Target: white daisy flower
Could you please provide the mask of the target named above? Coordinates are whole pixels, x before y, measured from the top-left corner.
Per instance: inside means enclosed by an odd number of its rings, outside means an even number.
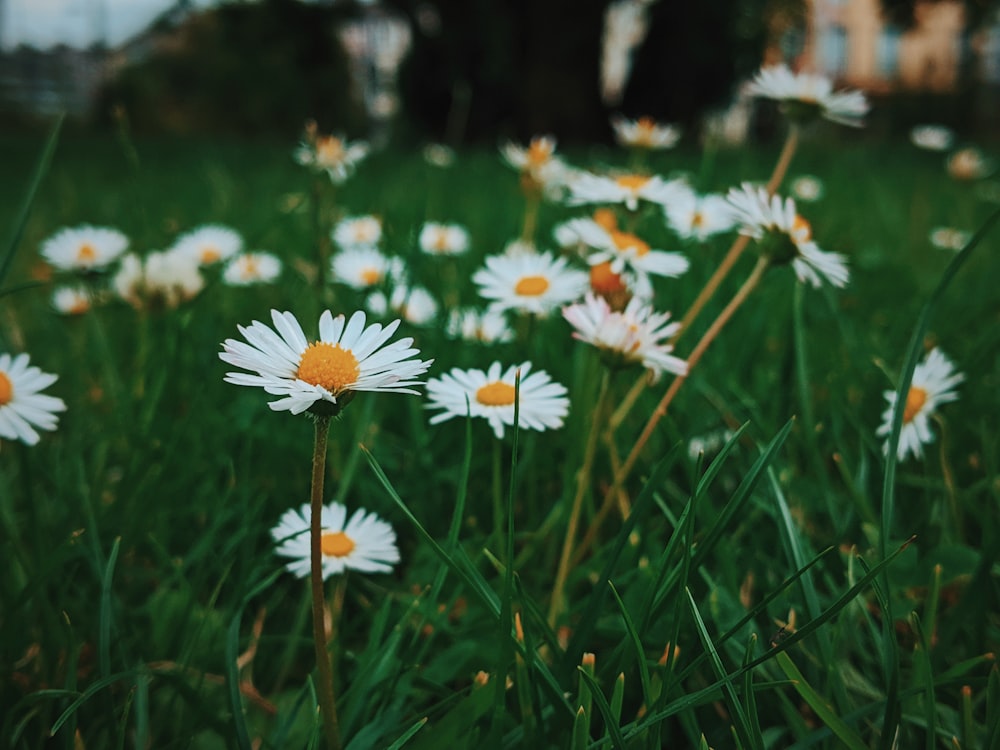
[[[395,533],[391,526],[373,513],[358,509],[348,519],[346,506],[335,502],[321,508],[321,567],[323,580],[349,570],[355,570],[366,573],[389,573],[400,560]],[[311,574],[311,544],[310,535],[311,509],[309,504],[303,504],[300,508],[286,511],[270,532],[277,546],[274,552],[279,556],[291,559],[285,567],[297,577],[304,578]]]
[[[35,445],[40,439],[37,429],[52,431],[57,428],[58,418],[54,413],[66,410],[66,405],[61,399],[39,393],[57,380],[57,376],[43,372],[39,368],[29,365],[29,356],[23,353],[13,357],[5,353],[0,355],[0,438],[19,440],[28,445]]]
[[[468,231],[462,226],[455,224],[447,224],[427,222],[420,231],[418,240],[421,250],[425,253],[432,255],[457,255],[465,253],[468,249],[470,241]]]
[[[352,288],[361,290],[380,285],[388,279],[398,278],[402,275],[403,265],[400,259],[387,257],[374,247],[355,247],[343,251],[334,256],[331,261],[332,280],[346,284]]]
[[[798,279],[819,288],[824,280],[838,287],[845,287],[849,279],[849,273],[844,256],[836,253],[824,252],[812,241],[811,228],[807,221],[797,214],[794,201],[790,198],[781,199],[778,195],[769,196],[766,189],[745,182],[740,188],[732,188],[727,197],[740,228],[740,233],[755,238],[761,245],[762,251],[771,256],[775,263],[791,262]]]
[[[204,279],[200,272],[197,258],[190,254],[173,251],[151,252],[143,260],[134,254],[128,254],[123,258],[119,269],[112,281],[112,286],[120,297],[137,309],[159,308],[173,308],[197,295],[204,287]]]
[[[368,144],[361,142],[351,143],[339,136],[319,134],[316,123],[311,121],[307,123],[302,141],[294,153],[295,160],[300,164],[328,174],[333,184],[341,184],[352,174],[356,166],[369,152]]]
[[[500,147],[501,155],[508,164],[521,173],[523,182],[527,188],[544,190],[551,195],[561,189],[571,172],[568,166],[555,154],[556,140],[553,136],[534,136],[527,148],[508,141]]]
[[[429,165],[440,168],[448,168],[454,164],[456,157],[454,150],[445,144],[435,143],[429,143],[423,149],[422,154],[424,159]]]
[[[674,147],[681,137],[681,130],[678,126],[666,124],[662,125],[649,117],[643,117],[636,120],[630,120],[620,115],[612,115],[611,123],[617,142],[624,147],[653,150],[668,149]]]
[[[651,176],[636,174],[625,174],[617,176],[605,176],[581,172],[568,185],[570,193],[568,201],[571,205],[591,203],[622,204],[630,211],[636,211],[641,200],[664,206],[676,197],[681,190],[687,189],[682,180],[665,181],[658,176]]]
[[[587,254],[587,264],[594,265],[610,261],[612,272],[640,277],[651,275],[674,277],[680,276],[688,270],[690,263],[681,253],[653,249],[637,235],[615,229],[608,230],[591,219],[578,219],[569,223],[578,234],[584,244],[593,250]]]
[[[664,212],[668,225],[683,239],[695,239],[701,242],[713,235],[729,231],[734,227],[735,221],[732,210],[724,196],[714,194],[700,195],[692,190],[683,191],[679,190],[675,198],[664,206]]]
[[[273,254],[258,251],[242,253],[230,259],[224,270],[222,278],[225,283],[232,286],[246,286],[261,283],[270,283],[280,275],[282,268],[281,260]]]
[[[211,265],[228,259],[240,252],[243,246],[243,241],[239,234],[230,228],[219,225],[205,225],[182,235],[177,239],[170,251],[189,257],[200,265]]]
[[[496,311],[479,311],[471,309],[457,309],[450,312],[445,332],[452,338],[460,338],[466,341],[473,341],[483,343],[501,343],[513,340],[514,334],[504,314]]]
[[[430,424],[436,424],[455,417],[463,418],[467,415],[486,418],[498,439],[503,438],[504,426],[514,426],[515,382],[520,370],[519,401],[519,428],[542,431],[561,427],[569,409],[566,387],[553,381],[545,371],[530,372],[532,363],[528,362],[502,370],[500,362],[494,362],[487,370],[454,368],[442,377],[429,379],[426,386],[429,403],[427,408],[444,410],[430,418]]]
[[[115,229],[85,225],[62,229],[42,243],[40,253],[49,263],[59,269],[73,271],[90,271],[101,270],[119,258],[127,248],[129,241],[125,235]]]
[[[931,230],[929,237],[931,243],[937,248],[951,250],[960,250],[968,243],[972,235],[970,232],[950,227],[937,227]]]
[[[328,309],[319,318],[319,340],[310,343],[292,312],[271,311],[274,329],[255,320],[249,327],[238,326],[247,343],[227,338],[219,355],[223,361],[257,374],[229,372],[224,380],[232,384],[261,387],[269,394],[283,397],[268,404],[271,409],[299,414],[311,409],[321,414],[336,414],[357,391],[367,391],[417,394],[413,387],[421,383],[415,378],[425,372],[433,360],[422,361],[413,358],[420,352],[412,347],[413,339],[408,337],[387,344],[401,322],[396,319],[384,327],[378,323],[366,326],[366,313],[357,310],[348,321],[342,313],[334,317]]]
[[[681,328],[679,323],[669,323],[670,313],[656,313],[640,299],[634,297],[621,312],[613,310],[604,298],[588,293],[583,302],[563,307],[562,316],[574,327],[573,337],[597,347],[610,366],[617,367],[638,364],[651,371],[656,378],[665,372],[686,376],[688,368],[685,361],[671,355],[673,348],[667,341]]]
[[[52,298],[52,306],[58,313],[66,315],[78,315],[88,312],[93,306],[92,296],[89,291],[81,287],[60,287],[54,291]]]
[[[910,141],[919,148],[932,151],[945,151],[952,147],[954,140],[954,131],[945,126],[936,124],[927,124],[913,127],[910,132]]]
[[[390,312],[400,316],[409,323],[416,325],[425,325],[429,323],[436,317],[438,308],[436,300],[424,287],[396,284],[388,298],[382,291],[376,291],[367,297],[366,306],[371,313],[379,317],[383,317]]]
[[[790,184],[790,190],[793,196],[800,201],[809,202],[814,202],[819,200],[823,197],[824,189],[823,182],[817,177],[810,175],[802,175],[792,180]]]
[[[910,452],[916,457],[922,457],[922,446],[933,442],[934,436],[931,431],[929,421],[936,408],[941,404],[957,400],[957,394],[953,389],[964,380],[964,375],[955,371],[955,365],[937,348],[933,348],[922,361],[916,365],[903,410],[903,421],[896,457],[902,462]],[[896,391],[884,391],[888,404],[882,416],[882,423],[875,433],[881,437],[890,436],[893,411],[896,404]],[[888,452],[888,440],[883,448]]]
[[[486,267],[478,270],[473,274],[473,281],[479,288],[479,295],[490,301],[490,309],[498,313],[509,309],[543,316],[557,308],[580,297],[587,287],[588,279],[585,273],[568,267],[567,258],[555,258],[550,252],[540,254],[530,253],[495,255],[485,258]]]
[[[756,75],[748,87],[749,94],[775,100],[781,103],[783,112],[791,119],[797,121],[808,121],[818,115],[832,121],[851,126],[863,126],[862,118],[868,113],[869,105],[863,93],[853,90],[834,92],[831,80],[822,75],[806,73],[794,73],[784,64],[764,66]]]
[[[947,162],[947,171],[954,179],[962,181],[970,181],[979,179],[988,175],[994,169],[991,161],[987,159],[979,149],[972,147],[967,147],[957,151],[950,156]]]
[[[337,245],[344,249],[351,249],[361,247],[372,247],[378,244],[382,236],[382,227],[381,222],[376,216],[366,215],[362,216],[345,218],[337,223],[331,234],[332,238]]]

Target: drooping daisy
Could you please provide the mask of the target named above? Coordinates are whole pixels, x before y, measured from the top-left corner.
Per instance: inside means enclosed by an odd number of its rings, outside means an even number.
[[[361,142],[351,143],[339,136],[319,134],[317,124],[310,120],[306,125],[302,142],[294,153],[295,160],[300,164],[321,172],[326,172],[334,184],[341,184],[352,174],[356,166],[369,152],[368,144]]]
[[[299,414],[311,409],[322,414],[335,415],[357,391],[369,391],[417,394],[413,387],[421,383],[415,378],[425,372],[433,360],[422,361],[414,358],[420,352],[412,347],[413,339],[408,337],[387,344],[401,322],[396,319],[384,327],[378,323],[366,326],[365,312],[357,311],[347,320],[343,314],[335,316],[327,309],[319,318],[319,339],[310,343],[292,312],[271,311],[274,329],[256,320],[248,327],[239,326],[239,330],[249,344],[227,338],[219,355],[223,361],[257,374],[229,372],[224,379],[232,384],[261,387],[269,394],[283,397],[268,404],[274,410]]]
[[[658,377],[664,372],[687,375],[687,362],[669,354],[674,349],[667,341],[680,329],[680,323],[669,323],[670,313],[656,313],[640,299],[634,297],[621,312],[613,310],[604,298],[588,293],[583,302],[563,307],[562,316],[574,327],[573,337],[595,346],[610,367],[641,365]]]
[[[979,149],[972,147],[967,147],[957,151],[950,156],[947,162],[947,171],[954,179],[962,181],[970,181],[979,179],[988,175],[994,169],[991,161],[987,159]]]
[[[355,289],[366,289],[380,284],[389,278],[398,278],[403,270],[400,259],[387,257],[374,247],[357,247],[340,252],[331,259],[332,280],[343,283]]]
[[[551,136],[545,135],[533,137],[526,148],[509,141],[500,146],[501,155],[509,165],[520,172],[522,179],[522,186],[527,189],[542,190],[550,193],[559,189],[565,182],[570,170],[563,160],[555,155],[556,139]]]
[[[681,136],[681,130],[678,126],[658,123],[650,117],[643,117],[636,120],[630,120],[620,115],[614,115],[611,119],[611,123],[617,142],[624,147],[651,150],[669,149],[676,145]]]
[[[775,100],[781,103],[783,112],[792,120],[798,122],[807,122],[819,116],[832,121],[851,126],[863,126],[862,118],[868,113],[869,105],[863,93],[855,90],[833,91],[831,80],[820,74],[794,73],[784,63],[762,67],[748,86],[749,94]]]
[[[358,508],[348,520],[346,506],[334,502],[321,508],[321,567],[323,580],[351,569],[367,573],[389,573],[400,560],[395,533],[391,526],[373,513]],[[270,532],[277,546],[274,553],[290,559],[285,568],[300,578],[309,577],[311,570],[310,525],[311,521],[310,504],[303,504],[300,508],[286,511]]]
[[[954,132],[946,126],[935,124],[914,126],[910,133],[910,141],[919,148],[932,151],[945,151],[952,147],[954,139]]]
[[[127,248],[129,241],[123,233],[111,228],[82,225],[75,227],[62,229],[42,243],[41,254],[49,263],[59,269],[80,272],[101,270],[119,258]]]
[[[713,194],[700,195],[692,190],[678,190],[675,198],[664,206],[664,212],[669,226],[683,239],[694,239],[702,242],[711,236],[731,230],[735,223],[732,210],[724,196]]]
[[[661,177],[636,174],[625,174],[617,176],[606,176],[582,172],[575,176],[568,186],[570,193],[568,201],[571,205],[593,203],[622,204],[630,211],[637,211],[640,200],[664,206],[674,199],[682,188],[683,182],[678,180],[664,181]]]
[[[92,294],[82,287],[60,287],[54,291],[52,298],[52,306],[58,312],[65,315],[79,315],[88,312],[93,306]]]
[[[151,252],[143,260],[134,254],[129,254],[122,259],[120,268],[112,280],[112,285],[120,297],[137,309],[152,309],[173,308],[197,295],[204,287],[204,279],[200,272],[197,258],[190,254],[173,251]]]
[[[425,325],[429,323],[436,317],[438,306],[433,296],[424,287],[396,284],[388,298],[382,291],[377,291],[368,296],[365,304],[368,310],[376,316],[383,317],[389,313],[401,316],[404,320],[414,325]]]
[[[970,232],[950,227],[937,227],[931,230],[929,237],[931,243],[937,248],[950,250],[960,250],[968,243],[972,236]]]
[[[19,440],[28,445],[35,445],[40,439],[37,429],[52,431],[56,429],[58,421],[57,412],[66,411],[66,404],[60,399],[39,392],[53,384],[57,379],[56,375],[45,373],[38,368],[29,365],[29,356],[23,353],[13,357],[5,353],[0,355],[0,439]]]
[[[507,342],[513,340],[514,334],[504,314],[496,311],[479,311],[471,309],[457,309],[450,312],[446,328],[446,332],[450,337],[482,343],[494,343]]]
[[[916,365],[903,410],[903,420],[897,452],[898,461],[904,460],[910,452],[917,457],[922,456],[922,446],[935,440],[928,421],[940,404],[955,401],[958,396],[953,389],[964,380],[964,376],[955,370],[955,365],[937,348],[933,348],[922,361]],[[884,391],[888,404],[882,416],[882,423],[875,433],[881,437],[890,436],[893,411],[896,404],[896,391]],[[883,448],[888,452],[888,440]]]
[[[469,247],[469,232],[463,227],[456,224],[447,224],[431,222],[427,222],[420,231],[418,240],[421,250],[425,253],[432,255],[457,255],[465,253]]]
[[[686,272],[691,264],[681,253],[652,249],[649,244],[633,233],[613,229],[609,230],[590,219],[580,219],[571,223],[581,239],[591,250],[587,255],[587,264],[594,265],[609,261],[611,270],[617,274],[627,273],[639,277],[653,275],[676,277]]]
[[[778,195],[770,196],[764,188],[745,183],[739,188],[731,188],[727,198],[733,209],[741,233],[753,237],[758,241],[762,252],[770,256],[774,263],[791,263],[798,279],[819,288],[824,280],[835,286],[845,287],[850,277],[845,258],[840,254],[822,251],[812,239],[811,228],[808,222],[796,213],[795,202],[790,198],[781,199]]]
[[[232,258],[227,264],[223,273],[223,281],[232,286],[246,286],[261,283],[269,283],[280,275],[282,268],[281,260],[273,254],[258,251],[242,253]]]
[[[520,370],[519,401],[519,428],[542,431],[561,427],[569,409],[566,387],[554,382],[545,371],[530,372],[532,365],[528,362],[502,369],[500,362],[494,362],[487,370],[454,368],[442,377],[429,379],[426,386],[429,403],[427,408],[443,410],[430,418],[431,425],[456,417],[463,418],[467,415],[486,418],[498,439],[503,438],[504,426],[514,426],[515,382]]]
[[[790,184],[790,189],[793,196],[800,201],[809,202],[815,202],[822,198],[824,191],[824,186],[822,181],[817,177],[810,175],[802,175],[792,180]]]
[[[588,279],[585,273],[568,267],[567,258],[555,258],[551,253],[522,253],[514,255],[495,255],[485,258],[486,267],[478,270],[473,274],[473,281],[479,288],[480,295],[490,301],[490,309],[499,312],[510,309],[537,315],[545,315],[557,308],[580,297],[587,287]]]
[[[351,249],[363,247],[375,247],[382,238],[382,223],[376,216],[367,215],[355,217],[349,217],[339,221],[332,232],[331,237],[338,246],[344,249]]]
[[[228,259],[240,252],[243,246],[243,241],[239,234],[230,228],[219,225],[206,225],[195,229],[180,236],[170,250],[189,257],[200,265],[211,265]]]

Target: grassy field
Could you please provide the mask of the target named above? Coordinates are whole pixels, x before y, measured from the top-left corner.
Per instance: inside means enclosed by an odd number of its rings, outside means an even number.
[[[553,747],[890,748],[994,747],[1000,740],[1000,680],[991,655],[1000,645],[1000,431],[1000,233],[988,232],[934,306],[922,349],[940,345],[965,376],[957,402],[942,406],[925,458],[902,461],[886,491],[880,423],[887,391],[897,388],[918,318],[955,255],[927,240],[936,225],[975,230],[996,210],[978,184],[952,181],[942,155],[822,126],[804,140],[786,179],[815,174],[826,186],[819,202],[798,204],[822,249],[847,255],[853,276],[846,290],[803,288],[786,267],[772,270],[711,347],[654,433],[625,487],[632,512],[594,519],[621,456],[627,454],[671,378],[644,390],[586,476],[581,536],[594,528],[595,546],[570,570],[566,608],[551,627],[546,614],[602,373],[595,351],[572,339],[563,318],[515,322],[516,340],[495,345],[456,342],[437,325],[404,328],[438,376],[450,368],[530,361],[569,389],[571,409],[563,429],[496,438],[482,421],[429,423],[423,397],[361,394],[331,426],[326,498],[375,511],[395,527],[403,560],[391,575],[349,575],[327,584],[337,618],[333,646],[341,732],[349,748]],[[321,309],[351,313],[364,297],[341,284],[321,295],[303,272],[316,258],[311,176],[292,160],[290,141],[139,140],[66,132],[37,194],[0,300],[0,352],[20,353],[60,379],[46,391],[67,402],[58,428],[32,447],[4,441],[0,457],[0,666],[0,747],[304,748],[318,741],[308,583],[285,572],[268,533],[281,514],[310,497],[310,420],[270,411],[262,391],[225,384],[219,344],[274,308],[293,311],[310,336]],[[516,176],[491,148],[458,153],[453,167],[432,167],[417,153],[386,151],[371,156],[335,195],[338,215],[376,214],[384,223],[383,251],[405,259],[411,274],[439,298],[480,305],[470,274],[520,232],[524,205]],[[37,250],[59,228],[85,223],[118,227],[139,253],[166,248],[179,233],[208,222],[226,224],[286,264],[277,284],[235,289],[212,277],[203,293],[174,311],[141,314],[117,301],[76,317],[53,312],[51,275]],[[688,173],[698,189],[718,191],[769,175],[781,145],[705,151],[690,143],[650,161],[657,174]],[[693,265],[686,276],[656,282],[656,307],[681,318],[733,240],[732,233],[683,248]],[[0,226],[12,232],[46,134],[41,132],[0,138],[5,160]],[[444,268],[415,249],[416,232],[425,220],[456,221],[469,229],[473,249]],[[675,352],[684,357],[754,264],[746,257]],[[568,161],[592,169],[625,164],[626,154],[610,147],[568,148]],[[545,203],[537,236],[544,247],[555,223],[586,210]],[[653,247],[682,248],[660,221],[646,217]],[[612,399],[621,400],[639,376],[632,370],[611,378]],[[691,440],[731,433],[698,457]]]

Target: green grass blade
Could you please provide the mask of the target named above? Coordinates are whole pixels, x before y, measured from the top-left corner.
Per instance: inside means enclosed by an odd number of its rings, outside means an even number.
[[[621,613],[630,642],[631,641],[639,668],[643,700],[648,706],[651,699],[650,675],[646,657],[644,653],[641,638],[629,613],[614,584],[608,580],[609,586]]]
[[[601,714],[613,746],[618,750],[625,750],[626,746],[620,727],[614,720],[614,715],[608,702],[595,679],[582,668],[578,666],[578,672],[589,688],[594,703]]]
[[[817,716],[833,733],[847,750],[868,750],[867,746],[861,739],[833,710],[819,694],[808,684],[787,653],[782,652],[777,655],[776,662],[783,672],[792,682],[795,689]]]
[[[54,736],[67,720],[74,714],[77,709],[92,697],[103,689],[120,681],[134,679],[136,675],[135,669],[113,674],[94,682],[68,706],[52,725],[49,733]],[[66,691],[47,691],[51,693],[57,693],[63,696]]]
[[[932,666],[930,656],[930,644],[926,633],[916,612],[911,612],[910,620],[917,637],[914,674],[915,682],[922,683],[923,695],[923,714],[926,736],[927,750],[934,750],[935,746],[936,722],[936,700]]]
[[[111,609],[111,591],[114,569],[120,547],[121,537],[117,537],[114,542],[102,579],[99,619],[98,645],[100,674],[105,677],[110,674],[110,641],[112,616]]]
[[[427,723],[428,719],[425,717],[419,720],[413,725],[409,729],[387,748],[387,750],[398,750],[401,748]]]

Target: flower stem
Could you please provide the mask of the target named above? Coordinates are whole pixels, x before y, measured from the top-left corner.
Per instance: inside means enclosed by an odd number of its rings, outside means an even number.
[[[323,490],[330,417],[316,416],[311,485],[310,543],[311,547],[311,578],[313,621],[313,635],[317,661],[319,702],[327,750],[340,750],[341,745],[335,699],[332,671],[325,630],[325,615],[326,609],[322,571],[321,524]]]
[[[550,626],[554,626],[563,608],[564,592],[584,498],[591,479],[593,464],[610,382],[610,373],[606,370],[602,377],[599,394],[592,413],[590,429],[585,450],[583,462],[576,476],[576,490],[572,505],[564,542],[549,607],[548,619]]]
[[[523,227],[522,229],[521,240],[526,243],[533,244],[536,228],[541,199],[541,187],[536,190],[530,190],[526,191],[526,202]]]

